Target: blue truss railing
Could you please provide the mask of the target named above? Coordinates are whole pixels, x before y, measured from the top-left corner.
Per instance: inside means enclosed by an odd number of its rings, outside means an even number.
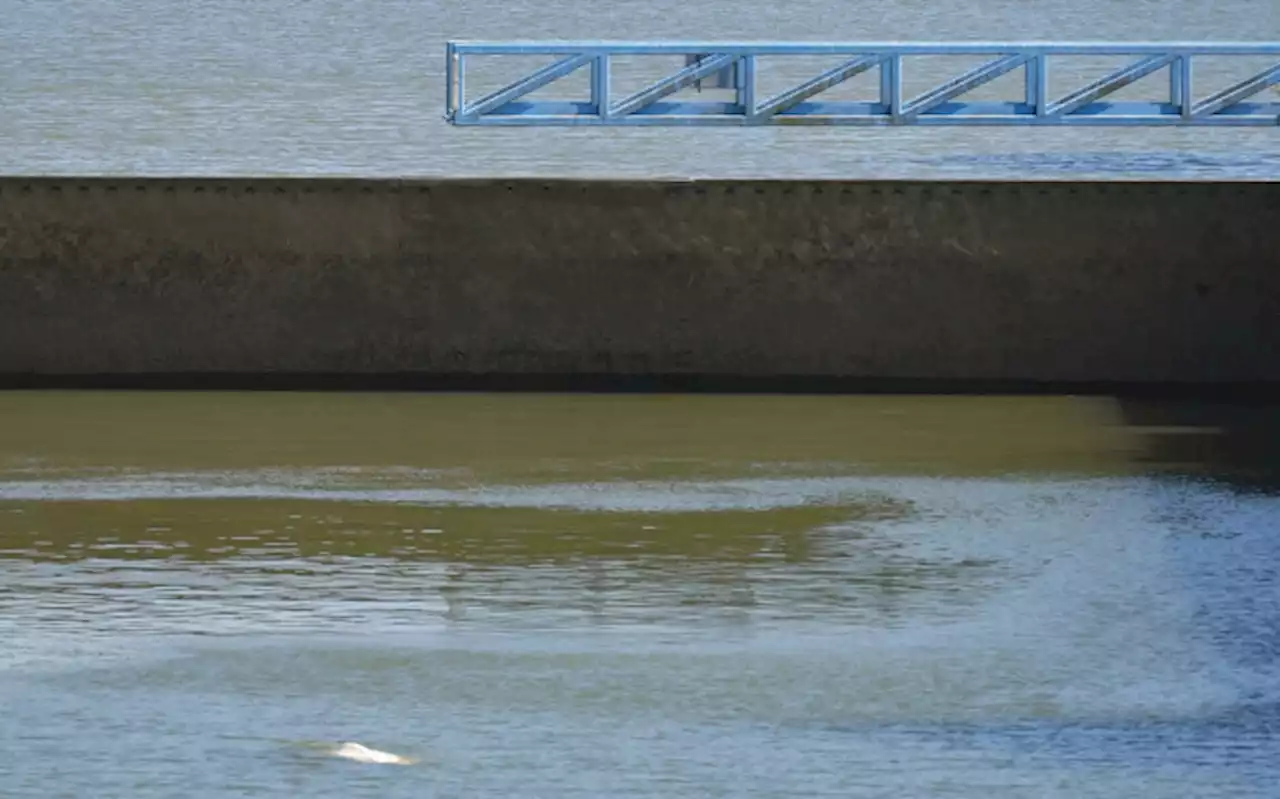
[[[640,125],[984,125],[1270,126],[1280,125],[1280,97],[1268,91],[1280,83],[1280,43],[840,43],[594,42],[452,42],[447,45],[447,121],[459,126]],[[475,100],[467,97],[465,80],[468,56],[557,56],[553,62]],[[986,56],[985,63],[914,96],[903,95],[903,63],[912,56]],[[764,97],[758,78],[761,57],[820,56],[844,58],[838,66]],[[617,56],[682,56],[685,66],[640,90],[615,97],[610,72]],[[1197,97],[1193,70],[1197,57],[1259,58],[1274,57],[1272,65],[1221,90]],[[1059,96],[1050,95],[1047,81],[1051,65],[1069,58],[1126,56],[1134,59],[1126,66]],[[590,97],[537,101],[528,96],[581,69],[590,69]],[[967,101],[964,95],[1016,69],[1025,74],[1025,89],[1006,101]],[[879,76],[878,96],[857,102],[822,98],[823,92],[873,69]],[[1106,98],[1123,88],[1162,69],[1169,74],[1168,88],[1150,101],[1113,101]],[[732,100],[684,99],[675,95],[706,82],[733,91]]]

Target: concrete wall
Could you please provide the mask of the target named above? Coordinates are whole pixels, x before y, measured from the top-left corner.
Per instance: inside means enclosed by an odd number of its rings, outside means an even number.
[[[1280,370],[1280,184],[679,182],[50,179],[0,179],[0,374],[8,377],[105,374],[419,374],[807,376],[974,381],[1279,381]]]

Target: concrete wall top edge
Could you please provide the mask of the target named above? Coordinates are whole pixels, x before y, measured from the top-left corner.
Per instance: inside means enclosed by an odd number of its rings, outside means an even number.
[[[375,193],[428,192],[434,190],[507,188],[525,190],[540,188],[553,191],[607,187],[635,190],[713,190],[731,193],[738,190],[775,191],[801,190],[810,191],[839,190],[849,193],[865,190],[870,192],[949,191],[957,193],[998,190],[1002,192],[1037,191],[1057,191],[1124,194],[1136,191],[1149,194],[1223,191],[1280,192],[1280,181],[1237,179],[1219,181],[1126,179],[1122,180],[1008,179],[775,179],[665,178],[641,179],[581,178],[360,178],[331,177],[246,177],[150,176],[133,178],[116,176],[0,176],[0,195],[39,191],[57,192],[94,191],[119,192],[182,191],[186,192],[285,193]]]

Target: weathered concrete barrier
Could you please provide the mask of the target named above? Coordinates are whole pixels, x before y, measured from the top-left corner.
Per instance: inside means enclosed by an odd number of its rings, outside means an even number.
[[[92,375],[222,375],[615,376],[662,375],[1050,383],[1263,383],[1280,381],[1280,183],[828,182],[400,181],[232,179],[9,179],[0,179],[0,372],[10,383]]]

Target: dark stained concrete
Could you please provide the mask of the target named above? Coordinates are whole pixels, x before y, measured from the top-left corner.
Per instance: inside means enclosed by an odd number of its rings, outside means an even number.
[[[352,385],[386,375],[528,379],[668,377],[715,380],[919,381],[932,384],[1264,384],[1280,382],[1280,183],[789,182],[429,181],[0,178],[0,383],[37,385],[111,376],[125,383],[172,377],[195,381],[236,374],[247,381],[314,375],[342,376]]]

